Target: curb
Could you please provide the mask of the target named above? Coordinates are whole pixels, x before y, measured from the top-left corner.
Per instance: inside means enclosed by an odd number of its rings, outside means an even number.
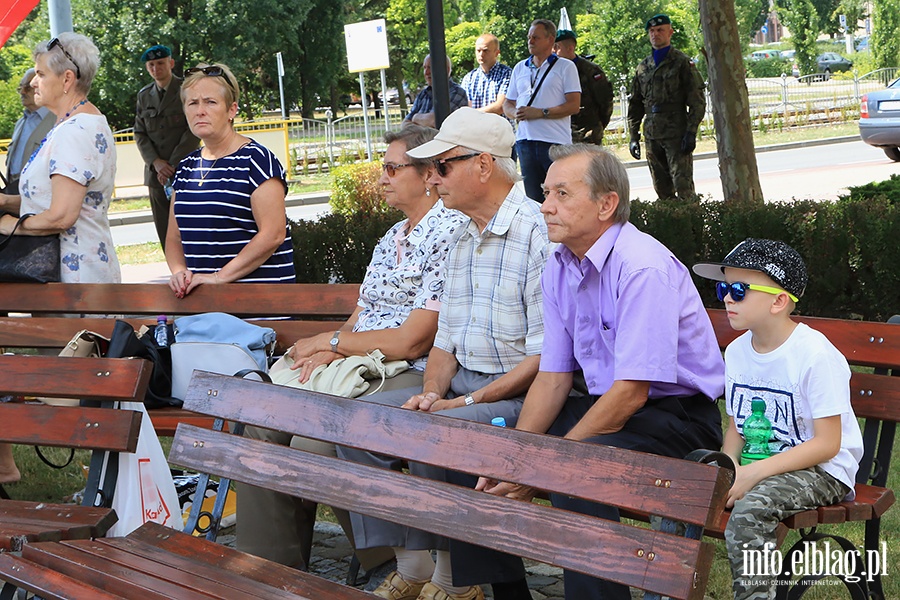
[[[844,136],[838,137],[795,142],[759,147],[755,149],[756,153],[770,152],[850,142],[859,140],[859,136]],[[152,222],[152,213],[148,210],[113,212],[108,219],[111,227],[146,223]],[[328,203],[330,196],[330,191],[321,191],[302,194],[290,195],[286,198],[286,207],[293,207]],[[698,154],[694,154],[694,161],[718,157],[717,152],[705,152]],[[636,161],[631,161],[624,163],[627,169],[647,166],[647,161],[644,159]]]

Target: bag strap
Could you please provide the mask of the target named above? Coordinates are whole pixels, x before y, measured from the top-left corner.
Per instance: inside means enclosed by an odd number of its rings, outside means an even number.
[[[558,61],[558,57],[554,60],[550,61],[550,58],[548,57],[549,64],[547,69],[539,81],[537,86],[531,96],[528,103],[527,102],[526,107],[530,107],[537,96],[540,89],[545,80],[549,73]]]
[[[69,456],[67,460],[64,464],[59,465],[52,462],[43,454],[39,446],[34,446],[37,456],[47,465],[55,469],[61,469],[65,468],[71,464],[73,460],[74,456],[74,449],[70,448],[69,451]]]
[[[35,215],[32,213],[28,213],[19,217],[16,224],[8,235],[4,239],[0,240],[0,252],[11,242],[13,236],[20,225],[28,218]]]

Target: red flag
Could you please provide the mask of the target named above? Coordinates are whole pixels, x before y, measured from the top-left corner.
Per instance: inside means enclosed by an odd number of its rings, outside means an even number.
[[[0,8],[0,48],[4,45],[15,30],[34,8],[38,4],[38,0],[9,0],[9,4]]]

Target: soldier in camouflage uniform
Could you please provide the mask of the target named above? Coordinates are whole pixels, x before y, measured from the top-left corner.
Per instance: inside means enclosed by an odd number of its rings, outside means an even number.
[[[577,69],[582,90],[580,112],[571,117],[571,124],[573,143],[585,142],[602,145],[604,131],[610,120],[613,109],[613,88],[603,70],[585,57],[576,54],[577,38],[572,30],[561,30],[557,33],[555,48],[557,54],[574,62]]]
[[[631,136],[629,151],[635,159],[640,159],[640,126],[643,119],[648,163],[656,192],[659,198],[677,197],[683,200],[696,199],[693,177],[693,165],[692,154],[696,146],[696,135],[705,112],[704,82],[689,57],[670,45],[673,31],[669,17],[659,13],[647,21],[646,28],[654,51],[638,67],[633,80],[628,110],[628,119]]]

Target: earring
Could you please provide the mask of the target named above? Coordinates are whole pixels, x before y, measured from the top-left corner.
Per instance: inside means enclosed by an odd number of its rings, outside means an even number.
[[[425,193],[426,196],[429,197],[432,195],[431,189],[430,188],[426,188]]]

